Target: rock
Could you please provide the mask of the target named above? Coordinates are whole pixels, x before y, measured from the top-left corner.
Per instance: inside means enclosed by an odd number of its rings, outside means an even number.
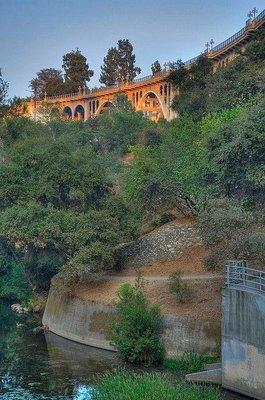
[[[16,323],[16,327],[19,328],[25,327],[25,324],[20,323]]]
[[[36,313],[40,313],[41,311],[41,306],[40,305],[36,305],[33,309],[33,312]]]
[[[32,332],[37,333],[44,332],[46,332],[44,333],[49,332],[49,327],[45,325],[41,326],[38,326],[32,330],[34,331]]]
[[[19,303],[15,303],[17,304],[12,304],[11,307],[12,311],[17,312],[19,314],[24,314],[29,312],[29,309],[21,306]]]

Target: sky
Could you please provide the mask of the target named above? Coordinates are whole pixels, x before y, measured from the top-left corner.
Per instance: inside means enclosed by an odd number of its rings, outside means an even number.
[[[255,5],[259,12],[264,9],[265,0],[92,0],[0,0],[0,66],[3,76],[9,83],[9,97],[17,96],[24,97],[30,95],[29,82],[40,69],[52,67],[60,70],[62,62],[62,55],[78,47],[87,58],[89,65],[94,71],[94,76],[89,83],[90,87],[97,86],[103,58],[111,46],[115,46],[119,39],[128,38],[134,46],[137,64],[142,70],[141,77],[150,74],[151,64],[158,59],[162,64],[179,59],[184,61],[201,53],[205,48],[205,43],[211,39],[217,44],[233,34],[243,27],[247,18],[247,14]]]

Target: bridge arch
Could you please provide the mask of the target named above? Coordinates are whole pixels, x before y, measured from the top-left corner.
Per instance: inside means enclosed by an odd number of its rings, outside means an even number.
[[[166,118],[166,113],[165,106],[163,102],[162,97],[154,91],[150,90],[148,90],[144,92],[140,101],[136,108],[137,111],[141,111],[149,118],[154,121],[157,121],[162,118]]]
[[[72,119],[73,115],[72,109],[68,106],[66,106],[65,108],[64,106],[63,112],[65,119]]]
[[[97,109],[95,115],[97,116],[101,114],[106,111],[110,110],[111,109],[115,106],[112,100],[107,100],[103,102]]]
[[[77,105],[75,109],[74,115],[74,119],[83,121],[85,117],[85,111],[83,106],[81,105]]]

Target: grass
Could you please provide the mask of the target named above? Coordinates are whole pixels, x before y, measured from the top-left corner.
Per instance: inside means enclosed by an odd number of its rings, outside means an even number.
[[[166,359],[163,364],[165,368],[177,373],[183,372],[184,373],[189,373],[198,372],[204,369],[204,365],[208,363],[212,363],[217,361],[217,357],[212,357],[195,353],[196,352],[187,352],[181,357],[174,359]]]
[[[220,392],[217,388],[210,386],[197,386],[183,382],[177,383],[175,384],[169,381],[168,377],[164,374],[158,373],[151,373],[137,374],[133,372],[121,371],[113,371],[115,372],[108,373],[100,378],[97,387],[92,393],[91,400],[220,400],[221,398]]]

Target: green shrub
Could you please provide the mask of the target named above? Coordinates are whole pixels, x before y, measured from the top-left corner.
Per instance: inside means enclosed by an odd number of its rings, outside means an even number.
[[[258,207],[252,210],[241,203],[226,199],[222,199],[208,204],[204,211],[199,214],[198,223],[202,238],[209,251],[204,261],[205,265],[208,269],[223,269],[226,259],[244,259],[248,261],[250,265],[263,268],[265,256],[264,235],[264,207]]]
[[[175,385],[169,381],[166,375],[155,373],[147,373],[140,375],[134,373],[119,371],[115,371],[105,375],[99,380],[97,389],[94,390],[91,395],[92,400],[221,400],[220,392],[217,388],[209,386],[197,386],[182,382]]]
[[[185,373],[191,373],[198,372],[204,369],[204,365],[208,363],[212,363],[217,361],[216,357],[212,357],[205,355],[198,354],[194,352],[187,352],[181,357],[180,357],[173,359],[165,359],[163,365],[166,368],[178,373],[184,372]]]
[[[161,333],[163,325],[163,318],[157,306],[149,304],[142,292],[140,283],[134,287],[129,284],[125,284],[120,287],[118,293],[119,299],[116,305],[117,313],[117,318],[111,328],[110,336],[111,344],[115,346],[120,356],[125,360],[131,363],[147,366],[158,364],[163,360],[164,354],[164,348],[161,342],[159,334]]]
[[[171,274],[169,278],[170,286],[170,291],[174,296],[178,304],[179,303],[184,303],[191,299],[192,297],[192,290],[190,286],[185,282],[182,281],[181,276],[181,271],[177,270]]]
[[[153,218],[150,222],[149,225],[150,229],[155,229],[155,228],[167,223],[171,221],[172,221],[173,218],[171,214],[167,212],[163,212]]]

